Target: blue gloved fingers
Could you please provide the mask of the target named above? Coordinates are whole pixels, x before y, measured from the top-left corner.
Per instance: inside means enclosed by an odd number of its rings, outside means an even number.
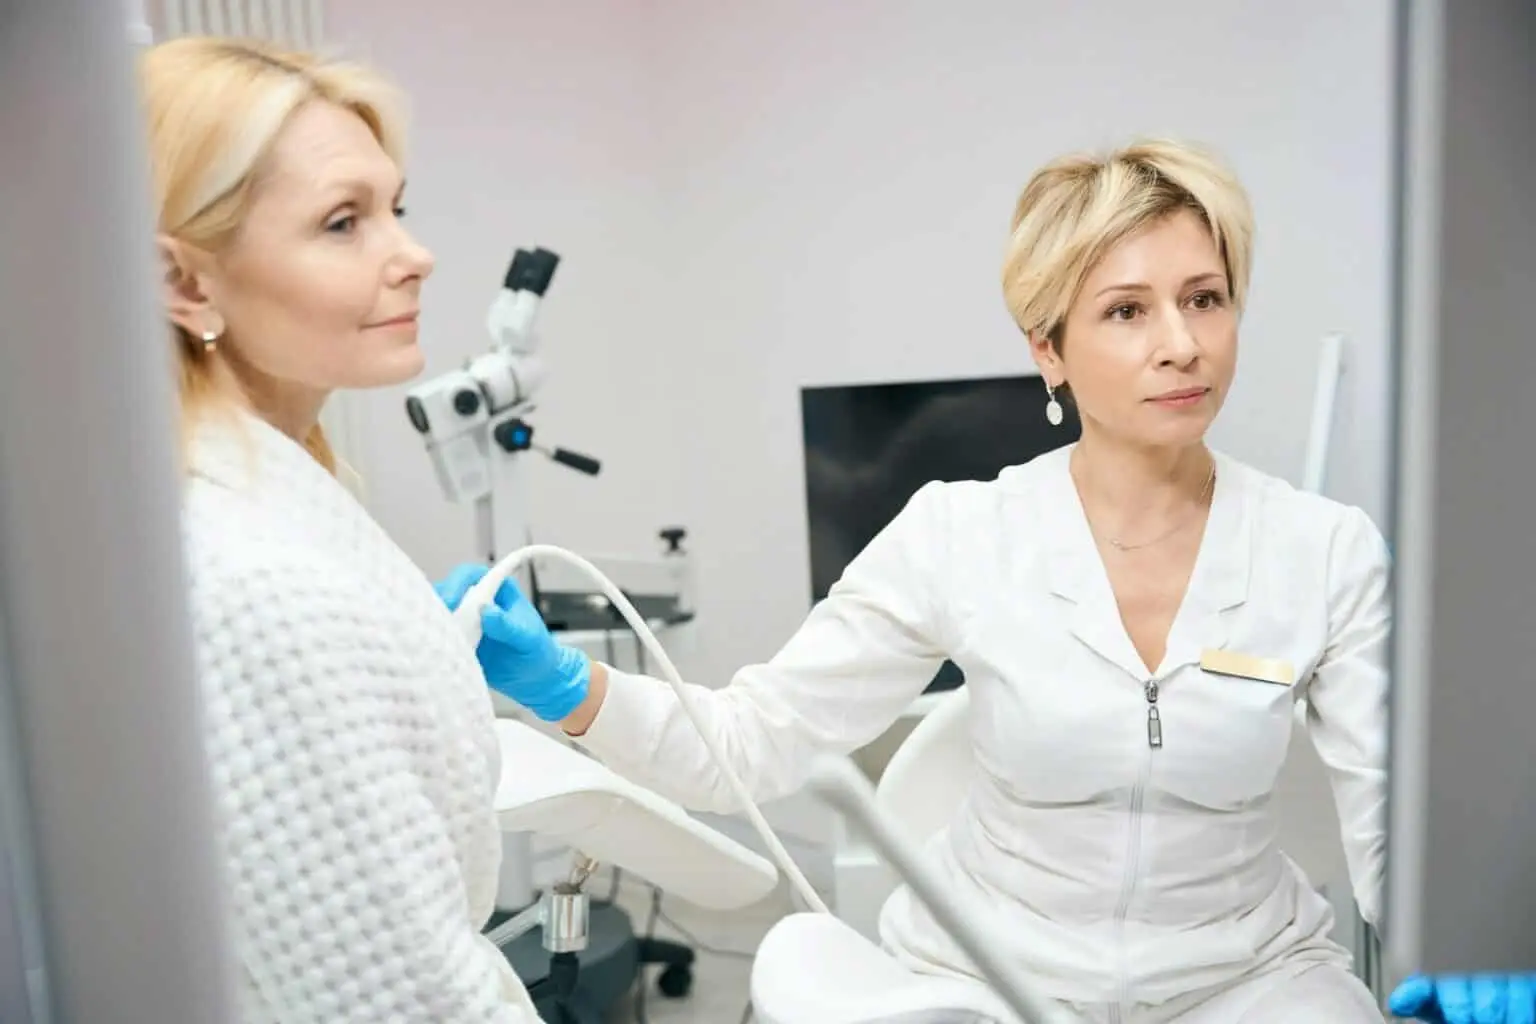
[[[1406,979],[1394,989],[1389,998],[1388,1009],[1395,1017],[1433,1021],[1438,1023],[1441,1019],[1438,1014],[1434,1016],[1423,1016],[1427,1011],[1433,1013],[1437,1005],[1435,985],[1431,978],[1421,975],[1415,975]]]
[[[1438,1024],[1536,1024],[1536,975],[1477,974],[1473,976],[1411,977],[1398,986],[1389,998],[1388,1009],[1397,1017],[1409,1017]]]
[[[520,603],[526,603],[526,599],[523,595],[515,579],[509,577],[499,586],[494,598],[494,603],[503,609],[509,610]]]
[[[553,643],[553,639],[542,619],[528,602],[522,600],[506,610],[494,604],[485,606],[481,612],[482,631],[486,638],[521,652],[530,653],[543,645]]]
[[[1447,1024],[1474,1024],[1472,989],[1470,978],[1463,976],[1443,976],[1436,980],[1437,998],[1443,1015]]]
[[[481,623],[484,640],[504,645],[518,651],[523,651],[530,647],[530,638],[525,628],[500,607],[493,604],[481,608]],[[537,640],[537,634],[532,639]]]
[[[445,605],[452,611],[456,611],[469,590],[485,576],[488,570],[485,566],[471,563],[466,563],[455,567],[444,580],[434,583],[434,588]]]
[[[1526,974],[1509,977],[1507,991],[1507,1024],[1536,1024],[1536,976]]]
[[[1484,975],[1475,975],[1470,982],[1471,998],[1474,1024],[1505,1024],[1506,1014],[1507,977],[1500,975]]]
[[[586,654],[578,648],[562,646],[555,641],[531,607],[525,603],[509,612],[492,606],[482,609],[481,620],[485,636],[476,652],[490,688],[522,705],[543,721],[556,722],[565,718],[583,702],[590,688],[591,663]]]

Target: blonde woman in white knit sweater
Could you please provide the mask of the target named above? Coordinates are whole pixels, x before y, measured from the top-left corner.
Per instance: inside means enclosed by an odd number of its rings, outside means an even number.
[[[255,1022],[534,1022],[539,1019],[520,981],[479,931],[492,909],[501,844],[492,802],[500,761],[484,675],[445,607],[455,596],[438,592],[342,487],[317,420],[330,391],[400,384],[421,371],[415,316],[433,258],[401,226],[401,142],[394,97],[369,71],[241,42],[185,38],[148,50],[142,64],[167,312],[179,364],[185,433],[185,522],[196,630],[241,976],[244,1020]]]

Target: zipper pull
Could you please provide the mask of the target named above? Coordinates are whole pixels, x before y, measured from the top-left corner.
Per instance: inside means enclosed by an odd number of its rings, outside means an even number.
[[[1158,694],[1158,688],[1155,680],[1148,680],[1145,686],[1145,694],[1148,705],[1148,721],[1147,725],[1149,746],[1155,749],[1163,747],[1162,729],[1159,710],[1157,706]]]

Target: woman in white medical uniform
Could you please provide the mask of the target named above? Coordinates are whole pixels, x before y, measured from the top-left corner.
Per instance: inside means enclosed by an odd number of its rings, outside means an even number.
[[[398,385],[422,369],[415,318],[433,258],[400,225],[401,137],[392,91],[370,72],[246,43],[184,38],[151,49],[142,62],[166,307],[179,369],[186,475],[184,510],[196,644],[206,700],[207,738],[224,847],[244,1020],[254,1022],[491,1022],[533,1024],[539,1019],[520,981],[479,931],[493,908],[501,841],[492,802],[500,760],[485,678],[438,592],[343,488],[317,418],[333,390]]]
[[[1233,382],[1254,228],[1241,185],[1210,155],[1175,143],[1145,143],[1097,159],[1066,157],[1040,170],[1019,198],[1003,272],[1004,294],[1052,397],[1041,413],[1056,423],[1068,394],[1082,415],[1081,441],[1005,471],[995,481],[928,484],[862,553],[785,647],[768,663],[743,669],[727,687],[695,691],[706,723],[758,800],[792,792],[819,751],[851,751],[880,735],[951,657],[966,673],[978,780],[931,853],[947,886],[994,909],[1001,927],[988,937],[1075,1020],[1197,1024],[1360,1024],[1383,1019],[1343,949],[1330,940],[1331,910],[1280,850],[1269,800],[1287,748],[1296,700],[1307,699],[1309,734],[1330,772],[1356,897],[1367,920],[1378,913],[1384,845],[1388,556],[1380,533],[1363,512],[1311,494],[1208,449],[1204,439]],[[730,811],[733,797],[667,684],[592,664],[556,646],[524,601],[486,622],[500,648],[487,658],[492,684],[531,705],[563,694],[562,725],[611,766],[691,807]],[[964,957],[903,889],[884,908],[881,935],[895,953],[917,971],[974,976]]]

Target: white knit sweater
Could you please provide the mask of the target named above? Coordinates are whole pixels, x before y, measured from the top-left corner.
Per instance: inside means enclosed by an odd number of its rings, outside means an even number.
[[[294,441],[257,419],[206,425],[193,440],[184,505],[196,644],[206,702],[206,732],[225,850],[244,1021],[285,1023],[384,1022],[533,1024],[539,1019],[520,981],[480,932],[493,907],[501,843],[492,802],[500,765],[489,695],[474,655],[425,577],[344,489]]]

